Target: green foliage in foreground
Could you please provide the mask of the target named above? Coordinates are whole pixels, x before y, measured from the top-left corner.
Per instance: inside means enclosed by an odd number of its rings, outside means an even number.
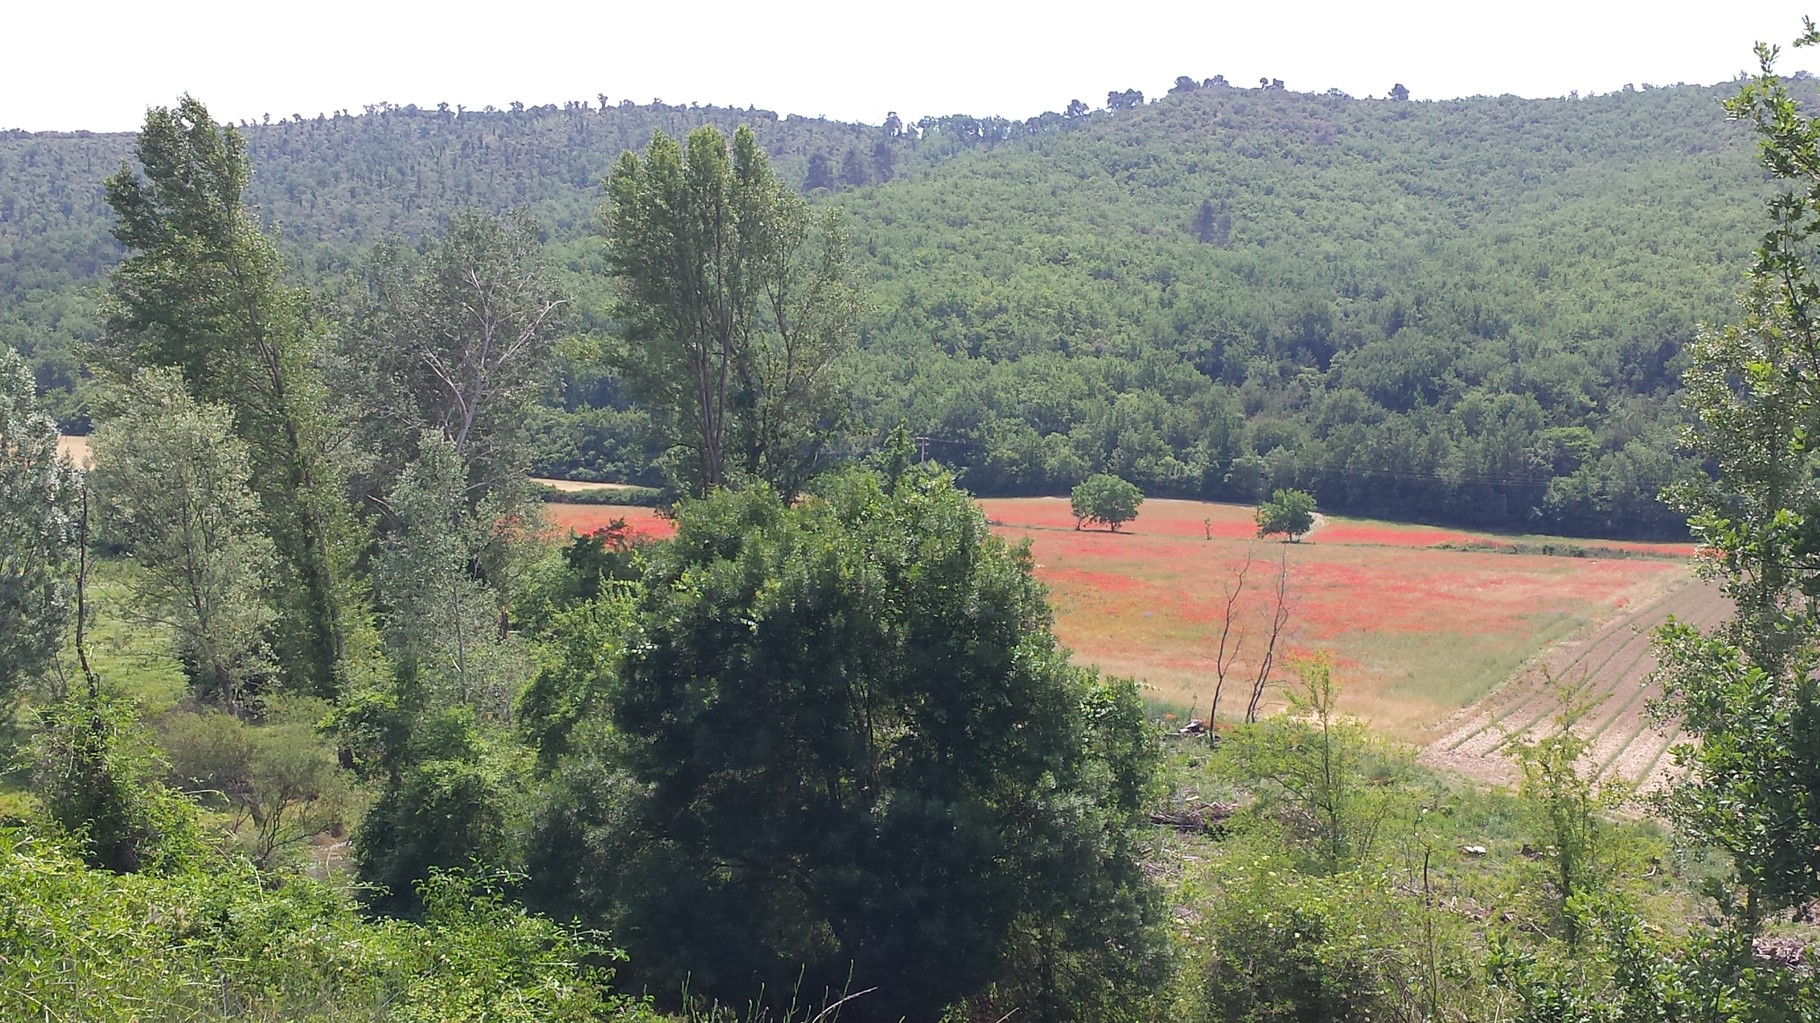
[[[289,1020],[304,1023],[551,1023],[652,1018],[638,1004],[609,991],[614,953],[590,936],[527,913],[503,900],[495,883],[439,874],[423,887],[423,922],[365,921],[341,889],[296,877],[279,883],[226,860],[171,876],[120,875],[88,869],[43,835],[9,827],[0,834],[0,1018],[8,1020],[80,1020],[90,1023]]]

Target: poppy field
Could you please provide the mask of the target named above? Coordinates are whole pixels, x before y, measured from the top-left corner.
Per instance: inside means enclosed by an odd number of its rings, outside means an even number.
[[[1334,518],[1325,519],[1300,543],[1257,541],[1250,507],[1152,499],[1121,531],[1077,530],[1065,499],[987,499],[980,503],[1002,536],[1029,540],[1038,576],[1050,587],[1058,635],[1082,662],[1141,680],[1153,701],[1184,715],[1205,716],[1214,684],[1216,651],[1229,592],[1244,569],[1246,585],[1235,602],[1231,642],[1243,636],[1220,706],[1221,719],[1242,712],[1247,675],[1255,672],[1274,610],[1278,572],[1288,570],[1285,600],[1289,613],[1273,677],[1287,680],[1295,655],[1328,650],[1345,693],[1341,706],[1393,735],[1413,741],[1433,739],[1458,715],[1549,648],[1590,628],[1625,618],[1687,582],[1690,547],[1477,536],[1461,531]],[[1587,557],[1525,552],[1540,549],[1582,551]],[[1281,706],[1280,686],[1266,704]]]
[[[551,527],[558,535],[570,533],[581,535],[590,534],[606,527],[617,520],[624,520],[628,528],[628,536],[654,540],[667,538],[674,534],[673,522],[659,515],[656,509],[638,506],[554,503],[547,503],[544,507],[545,516]]]
[[[1244,572],[1228,636],[1229,668],[1218,717],[1241,716],[1271,627],[1279,572],[1288,571],[1283,593],[1288,612],[1264,706],[1278,709],[1296,657],[1326,650],[1344,693],[1341,706],[1392,736],[1426,745],[1428,761],[1492,780],[1508,779],[1510,737],[1545,725],[1552,706],[1540,683],[1542,667],[1559,677],[1584,675],[1609,696],[1588,723],[1603,735],[1595,753],[1601,769],[1632,774],[1660,769],[1669,737],[1656,735],[1643,719],[1648,644],[1642,632],[1670,613],[1702,621],[1721,612],[1711,592],[1689,584],[1692,546],[1479,535],[1452,529],[1327,517],[1299,544],[1257,540],[1251,507],[1154,499],[1116,533],[1104,528],[1077,529],[1066,498],[982,499],[980,506],[1000,536],[1029,543],[1036,574],[1049,588],[1057,635],[1080,662],[1139,679],[1152,703],[1181,717],[1206,715],[1213,692],[1217,648],[1229,595]],[[553,529],[584,534],[624,518],[632,534],[658,540],[672,534],[673,525],[650,508],[552,503],[545,510]]]

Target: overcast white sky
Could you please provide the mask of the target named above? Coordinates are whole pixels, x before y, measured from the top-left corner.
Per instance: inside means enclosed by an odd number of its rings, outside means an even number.
[[[596,98],[697,102],[877,123],[892,109],[909,119],[952,112],[1025,118],[1079,98],[1097,108],[1112,88],[1161,95],[1180,74],[1253,85],[1261,75],[1283,79],[1290,89],[1380,96],[1399,81],[1419,100],[1508,93],[1531,97],[1612,91],[1627,84],[1715,83],[1755,65],[1750,49],[1757,40],[1785,43],[1799,31],[1805,6],[1783,2],[1747,3],[1723,12],[1714,4],[1538,0],[1532,3],[1273,0],[1000,4],[985,0],[920,0],[904,3],[689,0],[597,0],[567,4],[529,0],[480,6],[400,0],[275,3],[258,0],[10,0],[0,18],[7,56],[0,60],[0,128],[122,130],[138,127],[147,105],[168,104],[185,90],[205,101],[219,120],[361,109],[366,103],[537,104]],[[1782,71],[1820,66],[1820,52],[1785,51]]]

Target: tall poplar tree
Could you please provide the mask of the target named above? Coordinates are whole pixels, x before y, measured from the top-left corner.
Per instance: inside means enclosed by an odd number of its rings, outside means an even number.
[[[69,570],[77,552],[76,499],[81,485],[69,461],[59,456],[57,426],[35,401],[33,379],[23,358],[9,348],[0,347],[0,723],[8,717],[14,696],[48,670],[63,642],[70,611]]]
[[[217,126],[202,103],[185,95],[175,108],[150,109],[136,147],[144,177],[125,166],[105,183],[107,200],[118,218],[113,232],[129,253],[111,276],[106,331],[97,349],[99,363],[120,377],[145,367],[175,366],[197,400],[232,409],[236,434],[248,443],[252,458],[251,485],[260,500],[264,525],[279,551],[273,590],[280,612],[277,651],[283,670],[296,686],[326,694],[336,689],[350,624],[346,511],[339,493],[340,471],[329,457],[323,393],[312,363],[316,341],[307,294],[284,282],[281,257],[242,200],[252,171],[243,139],[232,126]]]
[[[249,711],[248,689],[271,672],[265,635],[274,615],[260,593],[274,557],[270,539],[255,530],[259,511],[246,483],[250,470],[247,444],[231,433],[231,414],[224,408],[194,401],[173,369],[141,371],[101,402],[105,415],[94,435],[96,463],[92,478],[103,536],[129,549],[142,570],[129,577],[135,599],[129,612],[135,617],[171,627],[178,654],[193,671],[197,695],[237,715]]]
[[[648,406],[672,443],[671,478],[693,493],[758,479],[790,495],[814,469],[843,416],[831,379],[833,362],[853,344],[858,296],[848,268],[848,241],[836,210],[816,211],[775,177],[750,128],[737,129],[731,150],[718,130],[706,126],[690,134],[686,148],[660,131],[642,156],[627,151],[606,182],[610,199],[603,216],[629,338],[620,366],[637,397]]]

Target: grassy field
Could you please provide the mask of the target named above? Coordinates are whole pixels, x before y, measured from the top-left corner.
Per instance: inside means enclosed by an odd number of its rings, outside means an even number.
[[[535,485],[543,486],[558,491],[570,493],[586,493],[598,491],[627,491],[645,489],[630,484],[566,480],[548,478],[532,477],[530,482]]]
[[[74,436],[64,435],[59,438],[59,453],[71,459],[78,468],[87,467],[91,461],[91,448],[89,438],[85,436]]]

